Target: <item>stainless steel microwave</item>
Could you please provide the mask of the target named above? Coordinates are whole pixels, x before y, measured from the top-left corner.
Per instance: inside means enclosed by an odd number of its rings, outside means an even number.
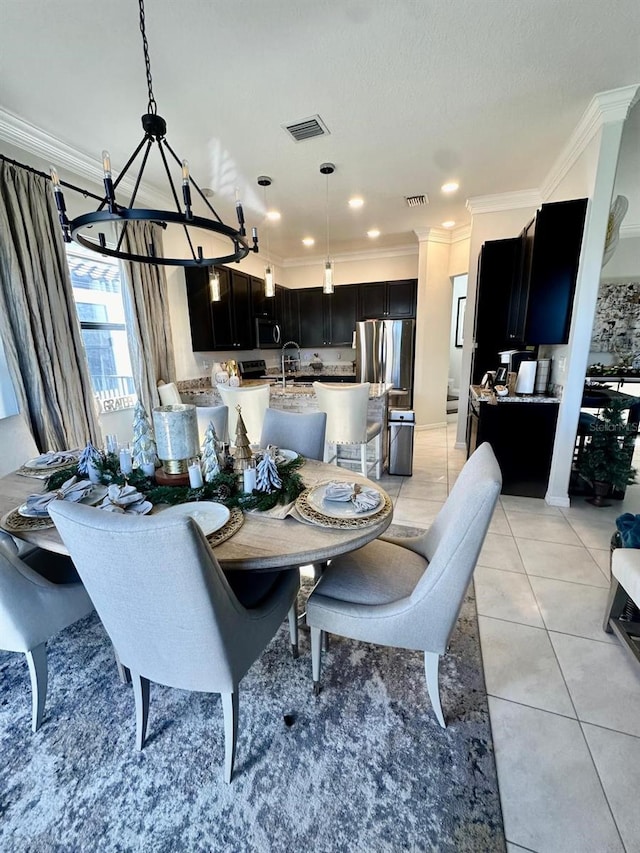
[[[279,348],[281,345],[281,329],[278,323],[274,320],[270,318],[258,317],[256,320],[256,347],[261,349],[266,348]]]

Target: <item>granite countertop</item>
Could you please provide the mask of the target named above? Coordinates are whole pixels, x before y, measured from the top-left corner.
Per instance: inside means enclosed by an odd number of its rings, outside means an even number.
[[[288,380],[287,387],[283,389],[282,384],[269,379],[257,379],[255,380],[247,380],[242,383],[242,387],[258,386],[267,384],[271,386],[270,395],[274,397],[307,397],[315,395],[312,383],[292,383]],[[187,380],[179,382],[179,391],[193,398],[202,396],[209,400],[214,390],[208,380],[202,381],[196,380],[192,383]],[[369,393],[369,399],[379,399],[386,395],[392,388],[392,384],[376,383],[371,383]],[[353,386],[346,383],[340,383],[341,387],[348,388]],[[202,405],[210,405],[205,400]]]
[[[489,390],[478,386],[470,385],[470,391],[475,400],[479,402],[496,402],[500,404],[519,403],[534,403],[541,404],[560,403],[560,398],[552,396],[542,395],[513,395],[501,397]]]

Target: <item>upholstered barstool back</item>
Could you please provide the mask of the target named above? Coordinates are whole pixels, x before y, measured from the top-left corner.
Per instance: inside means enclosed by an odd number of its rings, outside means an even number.
[[[220,386],[217,386],[224,404],[229,408],[229,439],[231,444],[235,444],[236,429],[238,413],[236,407],[240,404],[242,416],[250,443],[257,444],[260,440],[265,413],[269,405],[270,393],[270,385],[236,387]]]
[[[0,476],[4,476],[18,468],[28,460],[37,456],[39,452],[32,434],[23,415],[19,414],[14,416],[0,419],[0,446],[2,450],[0,457]]]
[[[376,480],[382,476],[383,452],[381,422],[369,421],[367,417],[370,383],[352,384],[327,384],[314,381],[313,386],[320,410],[327,414],[325,457],[326,462],[357,464],[365,477],[375,465]],[[360,445],[360,460],[347,458],[338,454],[340,445]],[[372,463],[367,462],[367,446],[370,441],[375,441],[374,459]]]
[[[182,403],[181,397],[176,384],[172,382],[167,383],[160,381],[157,387],[161,406],[174,405],[178,405]]]

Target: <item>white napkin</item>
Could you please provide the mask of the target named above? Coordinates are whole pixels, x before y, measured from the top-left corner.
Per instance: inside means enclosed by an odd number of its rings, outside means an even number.
[[[147,514],[152,508],[152,504],[145,499],[144,495],[138,492],[135,487],[130,485],[120,486],[116,484],[111,484],[108,489],[108,493],[98,508],[117,513],[125,513],[129,512],[137,514]]]
[[[365,512],[373,509],[377,507],[381,500],[381,496],[379,492],[371,488],[363,487],[359,492],[355,492],[351,499],[356,512]]]
[[[325,500],[336,501],[342,501],[346,502],[351,500],[355,490],[355,485],[352,483],[336,481],[333,481],[328,483],[325,489],[324,498]]]
[[[80,501],[90,493],[93,488],[93,484],[88,480],[79,480],[74,476],[65,482],[59,489],[42,494],[35,494],[27,497],[26,504],[28,510],[44,514],[48,511],[48,507],[51,502],[57,500],[66,500],[76,502]]]
[[[32,464],[40,466],[58,466],[68,464],[72,464],[77,461],[78,456],[76,452],[72,451],[50,451],[40,455],[40,456],[33,460]]]
[[[324,499],[331,501],[351,501],[357,513],[358,512],[365,512],[373,509],[378,506],[381,500],[381,495],[377,490],[356,484],[346,482],[332,481],[325,487]]]

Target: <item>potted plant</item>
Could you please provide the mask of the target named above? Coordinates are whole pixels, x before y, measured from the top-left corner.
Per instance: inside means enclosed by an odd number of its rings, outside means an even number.
[[[629,408],[628,401],[613,399],[608,401],[601,414],[591,426],[590,440],[586,445],[577,466],[578,474],[592,486],[595,497],[587,499],[596,506],[610,506],[605,500],[612,490],[624,491],[626,486],[636,481],[636,469],[631,466],[637,429],[637,424],[625,423],[622,413]]]

